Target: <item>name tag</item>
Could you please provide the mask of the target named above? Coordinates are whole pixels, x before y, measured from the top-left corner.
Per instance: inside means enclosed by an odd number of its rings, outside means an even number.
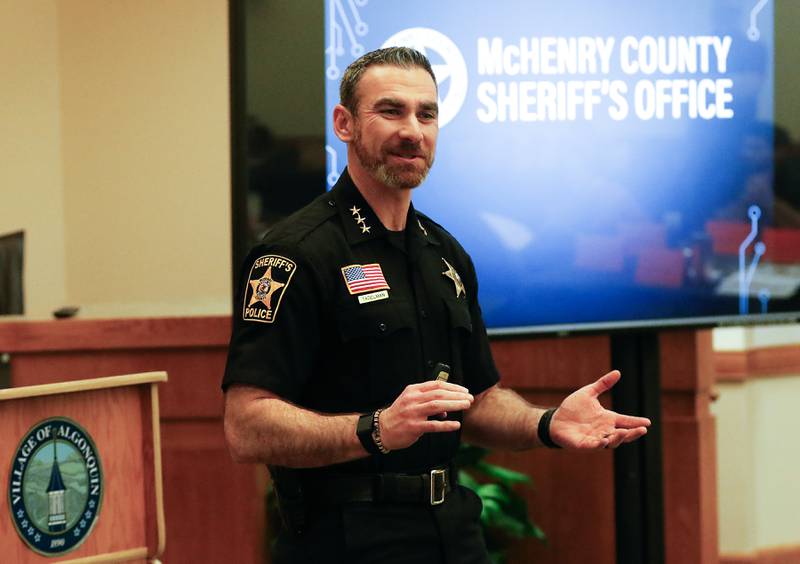
[[[358,298],[359,303],[362,304],[368,303],[385,299],[388,299],[389,295],[387,290],[380,291],[367,294],[359,295]]]

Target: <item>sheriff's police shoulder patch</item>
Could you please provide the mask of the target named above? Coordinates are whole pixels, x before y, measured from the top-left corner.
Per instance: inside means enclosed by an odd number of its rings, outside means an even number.
[[[250,270],[244,293],[243,308],[243,320],[270,323],[274,322],[282,299],[296,270],[296,263],[285,257],[277,255],[264,255],[255,260]]]

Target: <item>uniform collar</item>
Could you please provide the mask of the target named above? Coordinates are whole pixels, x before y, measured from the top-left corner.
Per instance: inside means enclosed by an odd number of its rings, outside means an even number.
[[[387,231],[376,214],[366,201],[352,180],[346,167],[330,193],[334,201],[342,222],[347,240],[352,245],[380,237],[386,237]],[[406,232],[409,238],[409,242],[416,241],[423,246],[427,244],[440,244],[429,228],[424,225],[421,218],[410,204],[406,224]]]

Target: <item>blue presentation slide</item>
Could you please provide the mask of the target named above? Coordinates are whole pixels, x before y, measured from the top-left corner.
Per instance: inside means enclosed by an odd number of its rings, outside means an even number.
[[[479,275],[481,306],[490,329],[555,330],[561,328],[705,322],[712,318],[766,315],[796,301],[800,247],[797,230],[780,229],[774,222],[773,161],[773,2],[765,0],[595,0],[527,1],[407,0],[399,3],[374,0],[326,0],[325,33],[328,183],[331,187],[346,163],[346,147],[332,134],[331,113],[338,100],[338,83],[346,66],[365,51],[398,44],[417,48],[430,58],[439,85],[440,129],[436,161],[426,182],[413,193],[415,206],[448,229],[472,255]]]

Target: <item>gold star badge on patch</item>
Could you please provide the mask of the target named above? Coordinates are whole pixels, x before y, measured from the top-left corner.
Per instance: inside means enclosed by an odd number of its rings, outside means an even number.
[[[255,321],[267,323],[273,323],[284,294],[296,269],[296,263],[288,258],[277,255],[265,255],[255,260],[251,269],[245,289],[242,316],[245,321]]]
[[[271,298],[274,292],[286,284],[278,282],[272,278],[272,267],[269,267],[263,276],[259,279],[250,281],[249,283],[253,291],[248,307],[250,307],[259,302],[263,303],[268,309],[271,309]]]
[[[462,293],[466,296],[466,291],[463,283],[458,273],[451,264],[443,258],[442,259],[447,269],[447,270],[441,273],[446,277],[452,280],[454,284],[457,299]]]

